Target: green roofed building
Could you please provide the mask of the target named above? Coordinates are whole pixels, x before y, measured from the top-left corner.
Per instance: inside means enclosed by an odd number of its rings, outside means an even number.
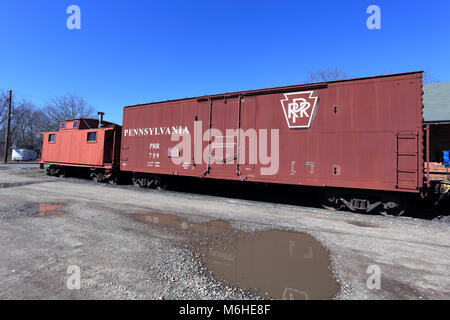
[[[444,82],[442,83],[426,84],[423,86],[424,96],[424,108],[423,112],[424,120],[424,125],[430,129],[430,143],[429,147],[430,153],[430,162],[442,162],[443,156],[443,151],[450,150],[450,82]]]
[[[426,84],[423,86],[424,96],[424,108],[423,113],[425,124],[450,123],[450,82],[444,82],[442,83]]]

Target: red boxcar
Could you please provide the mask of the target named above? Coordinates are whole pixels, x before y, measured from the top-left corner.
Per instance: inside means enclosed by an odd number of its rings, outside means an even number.
[[[322,199],[324,206],[335,208],[346,206],[354,210],[371,211],[377,208],[382,212],[402,212],[401,200],[394,195],[401,193],[420,193],[427,182],[424,173],[424,138],[422,108],[422,72],[413,72],[401,74],[381,76],[222,94],[125,107],[123,117],[122,143],[120,164],[121,170],[134,173],[134,183],[141,185],[157,185],[166,175],[178,175],[259,182],[325,187]],[[385,191],[375,194],[369,190]]]
[[[91,171],[91,177],[95,180],[102,181],[116,178],[115,174],[119,169],[120,146],[121,134],[121,126],[108,122],[102,121],[99,127],[99,120],[91,119],[78,119],[62,121],[58,132],[48,132],[42,133],[43,137],[43,143],[40,161],[41,166],[49,163],[48,174],[57,176],[71,172],[76,168],[85,168]]]

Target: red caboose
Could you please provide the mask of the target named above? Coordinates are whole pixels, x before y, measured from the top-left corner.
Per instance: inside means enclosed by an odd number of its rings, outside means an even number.
[[[41,156],[39,162],[42,168],[45,164],[49,164],[47,173],[54,176],[67,175],[76,171],[84,171],[88,172],[93,180],[98,181],[106,181],[115,182],[119,168],[121,133],[121,126],[108,122],[102,120],[103,113],[99,113],[100,117],[99,120],[93,119],[79,119],[60,121],[59,132],[43,132],[43,142]]]

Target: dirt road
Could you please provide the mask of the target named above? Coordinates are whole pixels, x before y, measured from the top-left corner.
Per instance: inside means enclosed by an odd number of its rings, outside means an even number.
[[[0,167],[0,299],[240,299],[244,298],[371,299],[450,299],[450,225],[446,222],[407,217],[395,218],[328,211],[312,206],[287,204],[274,201],[260,201],[177,191],[139,190],[130,186],[114,186],[97,184],[81,179],[50,178],[36,169],[36,165],[7,164]],[[190,191],[189,186],[184,186],[184,191]]]

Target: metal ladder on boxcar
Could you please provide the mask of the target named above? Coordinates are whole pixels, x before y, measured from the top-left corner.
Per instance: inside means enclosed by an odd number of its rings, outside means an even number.
[[[396,176],[397,181],[396,186],[399,189],[418,190],[419,186],[419,137],[418,133],[404,133],[398,132],[396,135],[396,147],[397,153]]]

